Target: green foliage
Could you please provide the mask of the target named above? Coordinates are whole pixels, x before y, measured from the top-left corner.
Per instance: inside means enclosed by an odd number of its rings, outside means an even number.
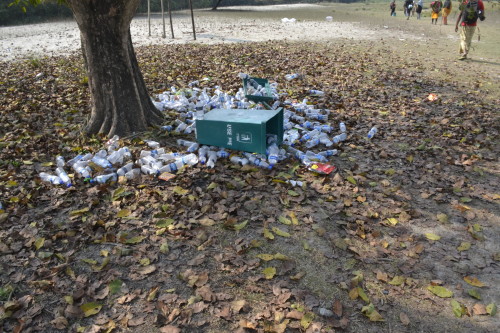
[[[65,2],[64,0],[45,1],[43,0],[0,0],[0,19],[1,25],[7,25],[26,24],[71,17],[72,14],[68,7],[64,6]]]

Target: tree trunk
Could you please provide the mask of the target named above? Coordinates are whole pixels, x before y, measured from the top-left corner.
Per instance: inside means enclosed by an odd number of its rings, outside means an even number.
[[[148,126],[159,125],[162,120],[162,113],[155,108],[147,91],[133,48],[130,31],[130,24],[141,0],[68,0],[67,2],[72,11],[80,30],[83,55],[86,63],[91,100],[91,115],[85,130],[88,135],[100,133],[110,136],[115,135],[124,136],[147,130]]]

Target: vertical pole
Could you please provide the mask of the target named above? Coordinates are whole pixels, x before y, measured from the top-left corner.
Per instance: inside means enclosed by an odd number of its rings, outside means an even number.
[[[174,34],[172,18],[170,2],[170,0],[167,0],[168,9],[169,15],[170,20],[171,32],[172,39],[174,39]]]
[[[151,31],[150,16],[150,0],[148,0],[147,4],[148,10],[148,26],[149,36],[151,36]]]
[[[192,0],[189,0],[190,8],[191,12],[192,24],[194,40],[196,40],[195,24],[194,19],[193,8],[192,4]]]
[[[163,0],[161,0],[161,5],[162,19],[163,29],[162,38],[166,38],[165,27],[164,10],[164,4]]]

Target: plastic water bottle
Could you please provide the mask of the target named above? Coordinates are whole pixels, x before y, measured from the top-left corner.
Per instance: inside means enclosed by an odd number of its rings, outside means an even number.
[[[175,159],[182,156],[183,154],[175,152],[170,152],[172,153],[167,153],[159,155],[158,158],[160,160],[164,161],[168,161],[174,159]]]
[[[198,157],[199,161],[203,166],[207,161],[207,152],[209,151],[209,147],[207,146],[203,146],[199,148],[198,153]]]
[[[280,103],[280,101],[278,100],[276,100],[271,107],[274,111],[275,110],[279,107]]]
[[[326,124],[322,124],[321,126],[318,122],[318,125],[316,125],[313,127],[314,129],[322,132],[329,133],[333,130],[331,125]]]
[[[119,145],[119,137],[118,135],[114,135],[111,139],[106,142],[107,150],[109,151],[113,151],[117,149],[118,149]]]
[[[128,163],[117,170],[116,172],[118,176],[125,176],[126,173],[133,169],[133,162],[130,162]]]
[[[78,175],[79,175],[85,179],[88,179],[92,177],[91,175],[91,171],[92,171],[89,166],[87,166],[85,162],[78,162],[74,164],[73,163],[72,167]]]
[[[147,175],[156,175],[160,172],[158,168],[156,168],[149,164],[143,164],[140,169],[142,173],[146,174]]]
[[[232,156],[230,159],[231,162],[235,164],[238,164],[242,166],[247,165],[249,162],[249,160],[243,157],[237,156]]]
[[[59,167],[60,168],[56,168],[56,173],[57,175],[66,186],[69,187],[72,185],[70,177],[67,174],[64,170],[63,168]]]
[[[227,158],[231,155],[228,152],[223,149],[219,149],[221,150],[217,151],[217,157],[220,158]]]
[[[250,76],[248,74],[244,73],[241,73],[241,71],[238,75],[239,78],[242,79],[248,79]]]
[[[346,132],[346,127],[345,123],[341,122],[340,121],[339,127],[341,132],[344,133]]]
[[[124,159],[125,150],[124,148],[120,148],[119,150],[114,151],[109,155],[107,156],[107,160],[112,164],[122,164]]]
[[[66,164],[70,167],[71,167],[76,163],[82,160],[84,156],[82,155],[78,155],[68,161]]]
[[[91,160],[93,163],[100,167],[105,169],[112,168],[112,164],[104,157],[102,157],[95,155]]]
[[[331,149],[333,150],[328,150],[319,152],[318,154],[322,155],[326,157],[332,156],[338,154],[338,150],[336,149]]]
[[[141,172],[141,170],[137,168],[136,168],[129,171],[125,174],[125,177],[130,180],[136,178],[140,176]]]
[[[289,74],[285,75],[285,79],[288,81],[289,81],[299,78],[300,75],[295,73],[296,74]]]
[[[320,143],[320,140],[318,136],[315,136],[310,139],[311,140],[306,141],[305,146],[308,148],[312,148],[316,146]]]
[[[368,139],[372,139],[377,132],[377,128],[376,127],[372,127],[368,133],[367,135]]]
[[[214,151],[209,151],[208,150],[207,155],[208,158],[206,163],[207,167],[212,168],[214,168],[215,164],[217,160],[217,153]]]
[[[64,183],[58,176],[49,174],[44,172],[41,172],[39,175],[42,181],[47,182],[49,182],[55,185],[63,185]]]
[[[319,138],[319,142],[327,147],[329,147],[333,145],[333,142],[331,141],[326,133],[321,133],[318,138]]]
[[[80,160],[81,161],[89,161],[95,156],[92,153],[88,153],[84,155]]]
[[[309,93],[312,95],[323,96],[324,94],[324,92],[320,90],[309,90]]]
[[[159,128],[164,131],[171,132],[173,128],[171,125],[166,125]]]
[[[114,182],[117,180],[117,176],[116,173],[109,173],[111,174],[100,175],[94,178],[92,181],[94,183],[102,184]]]
[[[249,161],[251,163],[262,168],[272,169],[270,168],[272,168],[269,163],[266,162],[258,158],[253,154],[247,152],[243,154]]]
[[[98,151],[98,152],[94,155],[98,157],[105,158],[108,154],[108,152],[106,150],[102,149]]]
[[[268,147],[267,152],[268,157],[268,161],[271,166],[273,166],[278,163],[279,157],[279,149],[277,145],[275,144],[273,144]]]
[[[65,161],[63,157],[63,156],[58,155],[60,156],[57,156],[56,159],[56,163],[57,167],[61,168],[65,166]]]
[[[145,141],[148,146],[149,147],[153,149],[156,149],[160,147],[160,144],[158,142],[150,140],[145,140]]]
[[[307,132],[301,137],[300,141],[304,142],[310,140],[319,134],[319,131],[315,130],[312,131],[308,132]]]
[[[158,170],[159,173],[168,172],[170,173],[178,171],[184,164],[182,161],[178,160],[176,161],[168,164],[162,167]]]
[[[138,164],[142,166],[143,165],[150,165],[154,164],[158,162],[153,156],[149,155],[148,155],[141,158],[137,161]]]
[[[306,155],[308,159],[312,160],[316,160],[320,162],[326,162],[328,161],[326,157],[318,153],[318,154],[311,151],[306,151]]]
[[[197,164],[199,160],[198,161],[198,157],[194,154],[192,153],[177,159],[179,160],[185,165],[189,165],[191,166]]]

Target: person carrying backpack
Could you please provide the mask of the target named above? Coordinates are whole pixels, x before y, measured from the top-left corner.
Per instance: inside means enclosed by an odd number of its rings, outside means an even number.
[[[450,13],[452,9],[452,4],[451,0],[445,0],[443,6],[442,15],[443,21],[443,25],[447,25],[447,18]]]
[[[460,56],[459,60],[463,60],[467,59],[473,35],[476,29],[478,17],[482,22],[485,18],[484,13],[484,5],[482,0],[465,0],[461,7],[461,12],[457,19],[455,28],[455,32],[458,32],[460,22]]]
[[[442,8],[442,3],[440,0],[436,0],[432,2],[431,3],[431,8],[432,12],[431,17],[431,24],[437,24],[438,18],[439,18],[439,14]]]

